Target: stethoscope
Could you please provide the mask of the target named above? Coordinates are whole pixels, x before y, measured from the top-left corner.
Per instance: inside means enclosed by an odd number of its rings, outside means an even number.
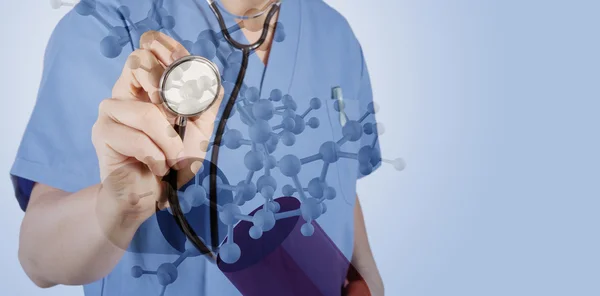
[[[216,261],[216,251],[219,247],[218,226],[217,193],[218,168],[217,163],[223,134],[227,123],[243,84],[250,54],[264,43],[267,38],[270,22],[279,9],[282,1],[267,1],[267,6],[258,13],[251,16],[236,16],[222,9],[228,14],[242,20],[260,17],[267,13],[260,38],[252,44],[242,44],[233,39],[230,34],[217,3],[213,0],[206,0],[217,19],[222,33],[226,41],[234,47],[242,51],[242,61],[235,85],[227,102],[221,118],[218,123],[212,147],[209,176],[209,212],[211,249],[200,239],[187,220],[181,208],[177,191],[177,170],[173,169],[163,179],[168,185],[165,193],[167,197],[173,215],[178,225],[189,241],[203,254],[207,254],[212,261]],[[217,99],[221,90],[221,82],[219,70],[213,62],[203,57],[191,55],[181,58],[170,65],[164,72],[160,81],[160,96],[166,109],[177,116],[174,127],[179,136],[183,140],[188,119],[197,117],[213,105]]]

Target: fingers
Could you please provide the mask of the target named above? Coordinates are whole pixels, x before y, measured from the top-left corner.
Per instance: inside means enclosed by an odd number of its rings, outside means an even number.
[[[116,122],[111,120],[103,120],[101,124],[98,128],[102,130],[97,132],[101,139],[96,140],[104,143],[104,149],[109,149],[121,155],[133,158],[147,165],[154,175],[159,176],[164,176],[169,171],[169,167],[166,161],[166,158],[163,152],[154,142],[149,136],[138,130]]]
[[[149,101],[155,104],[162,103],[159,93],[159,82],[165,68],[154,55],[151,51],[143,49],[138,49],[131,54],[128,58],[125,66],[113,89],[113,97],[120,99],[135,99],[143,101]]]
[[[151,51],[163,65],[168,66],[172,64],[176,60],[182,57],[187,56],[190,54],[184,46],[172,38],[167,35],[160,32],[154,31],[148,31],[143,34],[140,39],[140,47],[147,50]]]
[[[163,153],[169,166],[173,166],[183,155],[184,146],[182,141],[167,119],[164,116],[158,106],[138,101],[109,99],[101,102],[100,107],[100,116],[108,118],[115,122],[139,131],[146,135]],[[121,140],[127,142],[127,137]]]

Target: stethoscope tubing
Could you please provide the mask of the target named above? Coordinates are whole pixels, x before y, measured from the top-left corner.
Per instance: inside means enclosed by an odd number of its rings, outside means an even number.
[[[226,125],[242,87],[248,64],[250,53],[263,45],[267,37],[270,24],[272,19],[279,9],[280,3],[276,3],[271,6],[264,23],[261,35],[257,41],[251,44],[241,44],[232,38],[225,24],[223,17],[214,1],[209,1],[209,6],[214,13],[217,19],[222,32],[227,42],[237,49],[242,50],[242,61],[235,85],[225,107],[218,124],[212,148],[210,166],[209,179],[209,185],[210,189],[209,196],[209,217],[211,244],[212,250],[208,248],[204,242],[200,239],[187,220],[181,208],[177,191],[178,186],[177,182],[178,176],[177,170],[173,169],[162,179],[167,183],[166,190],[167,199],[173,215],[180,229],[191,243],[197,248],[201,255],[205,254],[209,254],[211,261],[216,262],[216,253],[219,247],[218,218],[218,197],[217,199],[218,169],[217,165],[219,154],[219,150]],[[178,135],[182,140],[184,139],[187,116],[179,116],[177,122],[174,127]],[[220,89],[220,77],[218,77],[219,81],[219,91]]]

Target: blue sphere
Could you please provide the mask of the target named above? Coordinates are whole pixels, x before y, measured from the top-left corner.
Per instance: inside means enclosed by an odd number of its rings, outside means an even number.
[[[372,172],[373,168],[373,164],[372,166],[371,163],[367,162],[368,163],[360,163],[359,166],[359,172],[363,175],[368,175]]]
[[[297,135],[301,134],[305,129],[305,125],[306,127],[304,120],[300,115],[296,115],[294,118],[295,124],[294,128],[292,130],[293,133]]]
[[[359,164],[366,163],[370,162],[372,156],[373,150],[369,145],[366,145],[359,149],[358,154],[358,160]]]
[[[370,102],[367,106],[367,111],[372,114],[376,114],[377,113],[379,108],[375,102]]]
[[[205,190],[209,190],[210,186],[210,176],[206,175],[202,182],[202,188],[203,186]],[[217,176],[217,192],[220,192],[221,190],[220,185],[224,183],[223,182],[220,176]]]
[[[95,12],[96,8],[96,1],[94,0],[81,0],[74,8],[77,13],[83,16],[87,16]]]
[[[276,102],[281,100],[282,98],[282,91],[278,89],[273,89],[270,94],[269,100]]]
[[[206,197],[206,192],[204,188],[203,187],[196,184],[192,184],[185,189],[183,199],[192,207],[197,207],[204,204],[208,201]]]
[[[284,95],[282,99],[283,105],[287,108],[295,111],[296,109],[297,111],[297,105],[295,101],[293,99],[291,95]]]
[[[277,162],[274,156],[270,155],[267,157],[265,157],[264,164],[265,167],[269,169],[272,169],[276,167],[277,163]]]
[[[273,177],[269,175],[262,175],[264,176],[259,177],[257,181],[257,189],[262,192],[265,187],[271,187],[274,191],[277,187],[277,183],[274,177]]]
[[[324,191],[324,195],[326,199],[331,200],[335,198],[336,196],[336,190],[332,187],[326,187]]]
[[[279,136],[275,134],[271,134],[271,136],[267,142],[265,144],[267,149],[267,153],[269,154],[273,153],[276,149],[279,142]]]
[[[321,207],[322,211],[321,214],[325,214],[327,211],[327,207],[325,203],[321,203]]]
[[[245,98],[249,100],[250,102],[254,102],[258,101],[259,97],[259,92],[258,88],[254,87],[250,87],[246,90],[245,94]]]
[[[237,78],[241,64],[235,63],[231,64],[229,64],[225,69],[223,75],[223,80],[227,81],[234,82],[238,79]]]
[[[241,140],[243,139],[243,135],[242,134],[239,130],[235,129],[228,129],[223,136],[223,142],[226,147],[230,149],[236,149],[240,147],[242,145]]]
[[[237,185],[237,192],[242,195],[243,200],[248,201],[252,200],[255,197],[257,190],[256,186],[251,182],[247,183],[244,181],[240,181]]]
[[[370,135],[374,133],[375,131],[376,133],[374,124],[370,123],[365,123],[363,127],[363,130],[365,134]]]
[[[301,163],[298,157],[290,154],[285,156],[279,161],[278,165],[282,174],[288,177],[292,177],[297,176],[297,175],[300,171],[301,167]]]
[[[157,277],[160,285],[165,286],[171,284],[177,279],[178,275],[178,271],[174,264],[170,263],[164,263],[159,266],[159,267],[157,271]]]
[[[197,40],[201,40],[203,39],[211,42],[215,48],[216,49],[218,45],[218,43],[216,39],[216,33],[213,31],[209,29],[209,30],[202,31],[198,36]]]
[[[316,98],[312,98],[310,102],[310,106],[311,108],[316,110],[320,108],[321,106],[321,101],[320,99],[315,97]]]
[[[273,105],[271,101],[266,99],[260,99],[254,104],[253,105],[253,115],[258,119],[268,120],[272,118],[273,116],[274,109]]]
[[[144,273],[143,269],[139,266],[133,266],[131,269],[131,273],[132,277],[136,278],[140,278]]]
[[[259,210],[254,214],[253,218],[254,226],[257,226],[261,228],[263,232],[271,230],[275,225],[276,221],[273,212],[268,211],[263,208]]]
[[[358,121],[352,120],[348,121],[347,121],[342,130],[343,136],[348,140],[352,142],[354,142],[360,139],[362,135],[363,129],[362,125]]]
[[[292,196],[295,192],[296,191],[294,187],[291,185],[288,184],[284,185],[282,189],[282,193],[286,196]]]
[[[291,131],[294,129],[295,125],[295,121],[293,117],[285,117],[284,119],[283,117],[282,123],[283,129],[287,131]]]
[[[301,231],[302,235],[308,237],[308,236],[312,236],[314,232],[314,226],[311,224],[307,222],[301,226]]]
[[[233,225],[239,221],[236,217],[236,215],[242,214],[241,213],[240,207],[236,205],[231,203],[228,203],[222,207],[222,211],[219,213],[219,217],[222,223],[226,225]]]
[[[294,134],[288,131],[286,131],[282,133],[281,137],[282,143],[286,146],[291,146],[295,144],[296,138]]]
[[[345,106],[343,101],[336,100],[335,102],[334,100],[334,110],[338,112],[340,112],[340,110],[344,110],[344,108]]]
[[[194,42],[187,40],[185,40],[181,42],[181,45],[189,52],[193,52],[193,50]],[[181,65],[185,65],[185,63]],[[185,70],[187,70],[186,68]]]
[[[258,239],[261,237],[262,237],[263,232],[261,228],[257,226],[252,226],[251,228],[250,226],[249,233],[250,237],[254,239]]]
[[[164,16],[161,20],[161,24],[164,29],[169,30],[173,29],[176,25],[176,21],[174,17],[172,16]]]
[[[274,193],[274,188],[270,186],[263,186],[262,190],[261,188],[261,193],[265,199],[271,199],[273,197]]]
[[[183,213],[183,214],[187,214],[191,211],[192,207],[191,203],[184,199],[180,199],[180,208]]]
[[[227,63],[232,64],[239,64],[241,65],[243,57],[243,55],[241,51],[233,51],[227,58]]]
[[[302,217],[303,217],[305,221],[311,221],[316,219],[321,216],[322,211],[319,200],[318,200],[314,198],[308,198],[302,202],[300,209],[301,209]]]
[[[314,129],[318,128],[320,124],[319,118],[313,117],[312,118],[311,117],[307,123],[308,126]]]
[[[279,212],[280,208],[281,208],[279,203],[275,201],[268,203],[269,207],[269,210],[276,213]]]
[[[101,52],[105,57],[110,58],[114,58],[118,57],[121,53],[122,52],[122,48],[120,44],[120,37],[111,35],[108,36],[104,38],[103,38],[100,44],[100,48]]]
[[[286,36],[283,24],[281,22],[277,22],[276,29],[276,30],[274,34],[274,39],[276,42],[280,42],[284,41]]]
[[[326,184],[325,183],[321,181],[319,177],[316,177],[309,181],[308,186],[308,193],[314,198],[318,199],[322,197],[325,189],[326,188]]]
[[[250,139],[254,142],[258,144],[262,144],[266,142],[270,138],[272,131],[272,129],[268,122],[264,120],[257,120],[250,126],[249,131]]]
[[[335,163],[339,158],[340,147],[338,143],[331,141],[329,141],[322,144],[319,150],[319,152],[321,155],[324,162],[329,163]]]
[[[241,255],[241,250],[239,246],[237,244],[233,243],[225,243],[219,250],[219,255],[222,261],[228,264],[232,264],[238,261]]]
[[[264,155],[260,152],[250,150],[252,151],[247,152],[244,158],[244,163],[247,169],[251,171],[258,171],[262,169],[264,164],[263,159]]]
[[[192,51],[198,55],[210,60],[212,60],[216,55],[216,48],[214,44],[214,43],[207,39],[200,39],[196,41],[192,47]]]

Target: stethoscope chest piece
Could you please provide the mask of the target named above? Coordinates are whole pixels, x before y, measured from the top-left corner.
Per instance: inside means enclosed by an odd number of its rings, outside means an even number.
[[[221,85],[220,74],[216,65],[211,61],[203,57],[190,55],[177,60],[170,65],[164,72],[160,80],[160,96],[166,109],[178,116],[186,118],[197,116],[206,110],[216,101],[220,91]]]

